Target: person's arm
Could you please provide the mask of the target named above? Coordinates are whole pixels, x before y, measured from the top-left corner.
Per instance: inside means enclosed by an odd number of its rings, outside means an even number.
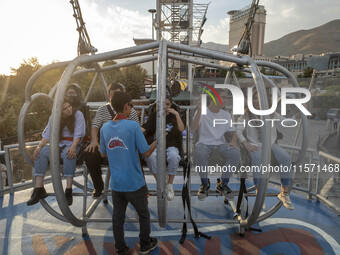
[[[74,139],[72,145],[68,148],[66,152],[68,160],[69,159],[74,159],[77,155],[77,146],[81,140],[81,138],[76,138],[78,139]]]
[[[178,128],[179,131],[182,132],[183,132],[185,127],[183,122],[180,116],[180,115],[175,109],[171,108],[167,111],[170,113],[174,115],[175,115]]]
[[[229,146],[236,148],[234,149],[239,149],[237,143],[237,136],[235,131],[233,131],[233,135],[230,144],[229,142]]]
[[[34,162],[39,156],[39,155],[41,148],[43,148],[48,142],[48,140],[44,138],[43,137],[41,141],[34,151],[33,154],[32,158]]]
[[[92,126],[91,131],[91,141],[90,143],[85,149],[86,152],[94,152],[96,147],[97,149],[98,147],[98,151],[100,147],[98,137],[98,130],[100,130],[96,127]]]
[[[142,154],[145,158],[147,158],[152,154],[155,149],[157,145],[157,143],[155,139],[150,145],[150,146],[149,150],[148,150]]]
[[[244,147],[245,147],[247,151],[251,152],[256,151],[259,149],[258,147],[249,143],[248,142],[245,136],[244,137],[245,126],[241,125],[237,125],[236,130],[236,134],[238,139],[240,143],[242,143]],[[246,118],[243,116],[241,116],[238,120],[238,122],[243,122],[245,120],[246,122]]]
[[[155,149],[157,145],[156,140],[154,140],[149,146],[146,140],[140,127],[138,126],[136,126],[135,132],[135,136],[136,146],[139,152],[146,158],[147,158],[152,154]]]
[[[66,152],[67,156],[68,159],[72,159],[76,158],[77,154],[77,147],[80,142],[85,135],[85,129],[86,131],[85,125],[86,127],[85,120],[83,113],[79,111],[76,111],[75,116],[75,125],[73,135],[73,141],[72,145],[68,148]]]
[[[100,128],[104,121],[104,116],[103,112],[105,108],[107,108],[106,104],[105,106],[101,106],[98,110],[93,121],[91,129],[91,141],[90,143],[85,149],[86,152],[94,152],[95,150],[95,148],[100,148],[99,141],[98,132]]]

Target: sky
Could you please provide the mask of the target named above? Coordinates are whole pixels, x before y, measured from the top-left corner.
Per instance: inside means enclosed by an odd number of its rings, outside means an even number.
[[[10,68],[18,68],[23,61],[36,56],[40,64],[44,65],[56,60],[60,61],[71,60],[77,56],[77,50],[78,34],[71,4],[68,0],[0,0],[0,74],[11,74]],[[83,18],[92,43],[100,53],[127,47],[134,45],[133,38],[151,38],[151,14],[147,11],[156,7],[156,0],[79,0]],[[332,20],[340,18],[340,0],[260,0],[260,4],[265,6],[267,13],[266,23],[265,42],[276,40],[289,33],[303,29],[310,29],[324,24]],[[228,11],[242,8],[250,4],[252,0],[194,0],[194,3],[210,3],[202,39],[204,43],[211,42],[223,44],[228,44],[228,28],[229,18]]]

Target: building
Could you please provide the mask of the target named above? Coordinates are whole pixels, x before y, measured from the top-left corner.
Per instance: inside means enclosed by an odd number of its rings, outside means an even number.
[[[230,16],[229,29],[229,51],[231,54],[231,50],[236,44],[237,46],[239,42],[245,29],[245,25],[247,22],[251,10],[251,6],[248,6],[240,10],[235,10],[227,12]],[[252,26],[251,32],[251,36],[252,58],[254,55],[261,56],[263,55],[264,38],[266,19],[266,11],[263,5],[259,5],[255,15],[255,20]]]
[[[274,57],[274,62],[281,65],[290,71],[296,74],[302,73],[304,69],[308,67],[312,68],[318,71],[317,74],[318,76],[331,77],[337,77],[340,69],[340,53],[325,53],[318,55],[306,55],[300,54],[294,55],[290,57],[278,56]]]

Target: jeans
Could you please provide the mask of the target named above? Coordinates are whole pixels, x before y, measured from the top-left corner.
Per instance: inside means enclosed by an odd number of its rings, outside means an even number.
[[[140,246],[144,245],[150,242],[150,214],[148,209],[147,190],[146,185],[136,191],[132,192],[120,192],[112,191],[113,213],[112,219],[113,227],[113,231],[115,242],[115,246],[117,250],[124,249],[126,245],[124,237],[124,229],[125,215],[128,203],[130,202],[138,213],[140,226],[140,235],[139,233],[140,241]]]
[[[234,148],[235,147],[230,147],[226,144],[218,145],[219,146],[213,145],[208,145],[200,143],[198,143],[195,147],[194,155],[195,157],[195,165],[200,167],[201,169],[199,172],[201,179],[204,178],[208,178],[208,172],[207,170],[209,165],[208,161],[214,150],[214,149],[218,149],[219,152],[222,157],[226,160],[224,164],[224,166],[228,167],[229,166],[233,167],[237,167],[239,163],[240,159],[240,151]],[[232,174],[232,172],[228,171],[222,171],[221,179],[222,178],[228,180],[224,183],[227,184],[229,181],[229,179]],[[202,171],[202,169],[205,169],[207,171]]]
[[[45,145],[39,152],[39,156],[36,160],[34,165],[35,169],[35,176],[45,176],[47,167],[50,159],[50,147],[49,145]],[[67,147],[64,147],[61,152],[61,157],[63,161],[64,176],[67,177],[73,177],[74,175],[76,164],[77,157],[68,160],[66,152],[67,150],[70,146]],[[77,155],[80,149],[80,145],[78,145],[76,151],[77,149]]]
[[[171,175],[176,175],[179,164],[181,157],[180,157],[178,148],[174,147],[168,147],[166,150],[167,161],[168,163],[168,174]],[[154,174],[157,172],[157,163],[156,159],[157,159],[156,149],[149,157],[145,159],[148,166],[151,172]]]
[[[104,187],[104,183],[102,177],[102,173],[101,166],[104,162],[104,160],[101,156],[99,151],[96,147],[94,152],[85,152],[84,150],[84,158],[85,162],[90,174],[93,183],[94,189],[101,191]]]
[[[289,186],[291,183],[292,173],[290,170],[291,164],[291,160],[289,155],[287,151],[286,151],[277,144],[274,143],[271,148],[272,156],[274,156],[279,165],[289,169],[289,171],[288,172],[284,172],[280,171],[281,182],[282,186]],[[253,152],[249,152],[249,156],[251,157],[251,162],[252,166],[260,166],[261,164],[261,158],[262,150],[260,147],[259,150]],[[254,178],[254,182],[255,186],[258,186],[261,173],[259,172],[254,172],[253,174]]]

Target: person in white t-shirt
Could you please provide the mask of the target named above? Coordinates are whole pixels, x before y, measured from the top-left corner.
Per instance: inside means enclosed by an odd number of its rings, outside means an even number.
[[[197,195],[199,200],[204,201],[208,195],[208,192],[210,188],[210,182],[208,178],[209,166],[208,161],[215,149],[217,149],[220,155],[226,160],[223,166],[219,166],[219,169],[223,169],[220,182],[216,184],[216,188],[226,199],[232,199],[232,193],[228,185],[230,176],[232,175],[231,168],[235,168],[238,166],[240,159],[240,152],[237,143],[237,138],[234,127],[231,126],[231,114],[227,111],[223,110],[223,105],[226,105],[227,93],[222,90],[217,90],[218,93],[221,99],[221,103],[219,100],[211,101],[208,106],[206,115],[202,115],[201,104],[198,104],[198,109],[193,119],[192,126],[192,132],[198,131],[199,138],[195,146],[194,154],[195,160],[196,170],[198,169],[201,179],[201,185]],[[230,142],[228,143],[225,138],[225,132],[232,132],[232,137]],[[214,125],[214,120],[220,119],[227,124],[218,124]]]

